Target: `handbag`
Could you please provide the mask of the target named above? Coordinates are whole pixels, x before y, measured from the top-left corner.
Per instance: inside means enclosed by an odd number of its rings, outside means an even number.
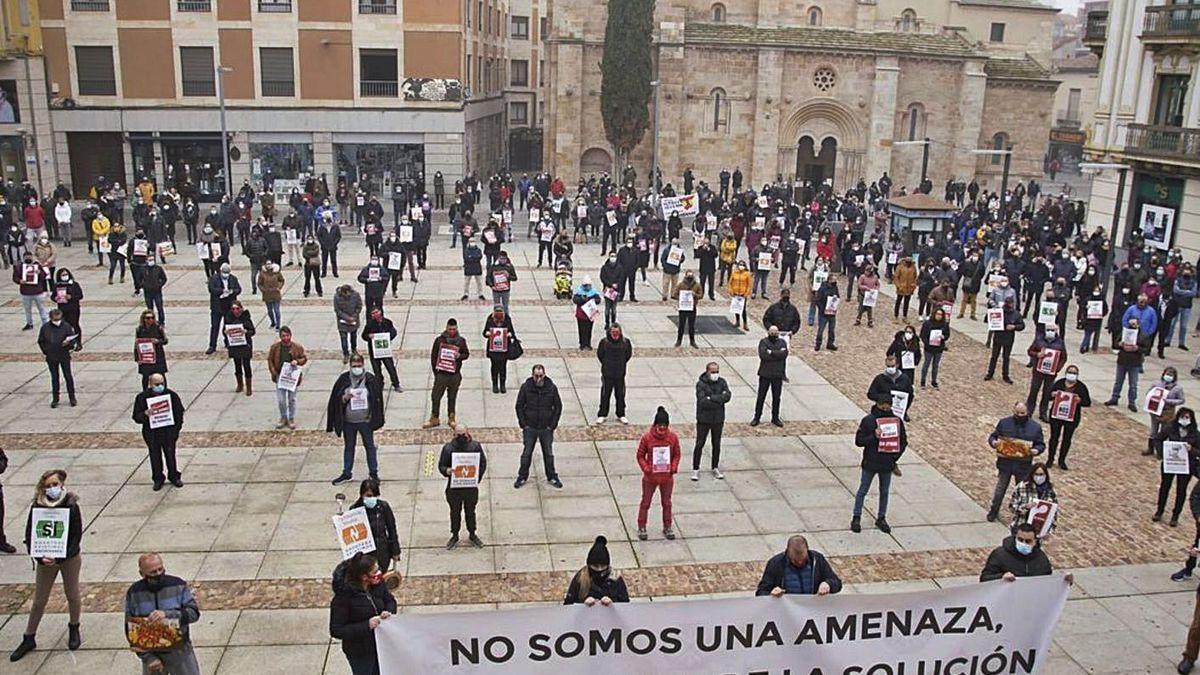
[[[524,353],[520,340],[514,338],[509,346],[507,354],[507,360],[512,361],[519,359]]]

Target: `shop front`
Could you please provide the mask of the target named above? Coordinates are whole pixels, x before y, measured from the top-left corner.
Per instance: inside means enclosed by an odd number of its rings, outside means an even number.
[[[424,174],[424,146],[421,142],[409,143],[342,143],[334,142],[335,163],[339,181],[358,182],[371,193],[379,195],[381,200],[390,199],[397,184],[420,190],[419,180]]]
[[[0,136],[0,177],[6,182],[10,180],[17,184],[27,179],[25,145],[22,136]]]
[[[306,180],[313,172],[313,146],[311,142],[280,141],[267,137],[252,136],[249,144],[251,167],[251,180],[256,184],[271,184],[277,194],[289,194],[293,188],[302,189]]]
[[[1174,247],[1177,234],[1177,222],[1185,191],[1185,182],[1183,178],[1147,173],[1138,172],[1134,174],[1132,196],[1130,203],[1129,222],[1136,224],[1141,230],[1146,244],[1161,250],[1166,250]]]

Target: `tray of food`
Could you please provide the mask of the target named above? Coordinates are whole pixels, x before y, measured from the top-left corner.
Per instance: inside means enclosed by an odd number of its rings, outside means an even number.
[[[1032,457],[1032,451],[1030,443],[1026,441],[1005,437],[1000,437],[997,441],[996,448],[997,455],[1003,458],[1014,459],[1027,459]]]
[[[127,624],[127,638],[131,647],[136,651],[162,651],[169,650],[179,645],[182,640],[182,635],[178,619],[166,619],[151,621],[146,617],[130,617]]]

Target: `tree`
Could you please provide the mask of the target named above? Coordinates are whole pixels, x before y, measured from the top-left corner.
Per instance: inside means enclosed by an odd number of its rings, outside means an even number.
[[[643,138],[649,125],[649,102],[652,92],[652,40],[654,0],[609,0],[607,21],[602,61],[601,106],[606,138],[616,151],[618,164],[623,167],[627,161],[628,156]]]

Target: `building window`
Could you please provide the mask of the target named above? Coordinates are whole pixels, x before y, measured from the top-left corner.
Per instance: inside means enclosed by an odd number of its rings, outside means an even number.
[[[1081,88],[1070,88],[1068,94],[1068,98],[1066,116],[1066,120],[1079,122],[1081,99]]]
[[[1184,126],[1184,115],[1187,105],[1187,96],[1189,89],[1189,75],[1163,74],[1157,77],[1155,84],[1154,102],[1152,113],[1152,120],[1155,125],[1180,127]]]
[[[711,11],[711,18],[714,23],[725,23],[727,15],[726,7],[720,3],[712,4]]]
[[[990,42],[996,43],[1000,43],[1004,42],[1004,37],[1006,24],[1004,23],[992,22],[990,28]]]
[[[525,16],[511,16],[511,39],[529,40],[529,17]]]
[[[212,4],[211,0],[179,0],[177,6],[179,12],[211,12],[212,8]]]
[[[262,96],[267,97],[295,97],[293,54],[292,48],[260,48],[260,68]]]
[[[923,106],[918,103],[913,103],[908,108],[906,114],[906,136],[908,141],[916,141],[922,133],[924,119]]]
[[[479,0],[476,4],[476,21],[478,30],[486,32],[487,28],[486,22],[483,15],[483,4],[482,0]]]
[[[109,0],[72,0],[71,5],[72,11],[86,11],[107,12],[109,9]]]
[[[711,127],[714,132],[720,131],[722,127],[728,127],[730,104],[727,93],[723,89],[718,87],[713,89],[710,93],[710,98],[712,106],[710,112]]]
[[[216,96],[215,70],[213,52],[213,47],[180,47],[180,56],[182,87],[182,96]]]
[[[808,10],[808,26],[822,26],[822,10],[818,7],[814,6]]]
[[[814,73],[813,80],[814,87],[821,92],[827,92],[831,90],[836,83],[836,75],[830,67],[823,66],[816,69]]]
[[[397,12],[396,0],[359,0],[359,14],[374,14],[395,15]]]
[[[917,15],[915,11],[911,9],[906,9],[901,12],[898,28],[903,32],[913,32],[917,27]]]
[[[76,46],[75,51],[79,95],[110,96],[116,96],[115,72],[112,48],[107,46]]]
[[[364,97],[398,97],[398,71],[397,50],[391,49],[360,49],[360,95]]]
[[[545,86],[545,74],[546,68],[544,59],[539,60],[538,69],[538,86]]]
[[[288,13],[292,12],[292,0],[259,0],[258,7],[260,13]]]
[[[1003,151],[1008,149],[1008,137],[1006,133],[1002,132],[997,132],[992,139],[992,149],[995,151]],[[992,154],[990,163],[993,165],[998,165],[1002,163],[1003,159],[1003,154]]]
[[[539,41],[546,41],[549,32],[548,19],[547,17],[541,17],[539,27]]]
[[[528,102],[512,102],[509,106],[510,113],[509,118],[510,124],[517,125],[524,125],[528,124]]]
[[[527,87],[529,84],[529,61],[521,59],[513,59],[510,63],[510,86],[517,87]]]

